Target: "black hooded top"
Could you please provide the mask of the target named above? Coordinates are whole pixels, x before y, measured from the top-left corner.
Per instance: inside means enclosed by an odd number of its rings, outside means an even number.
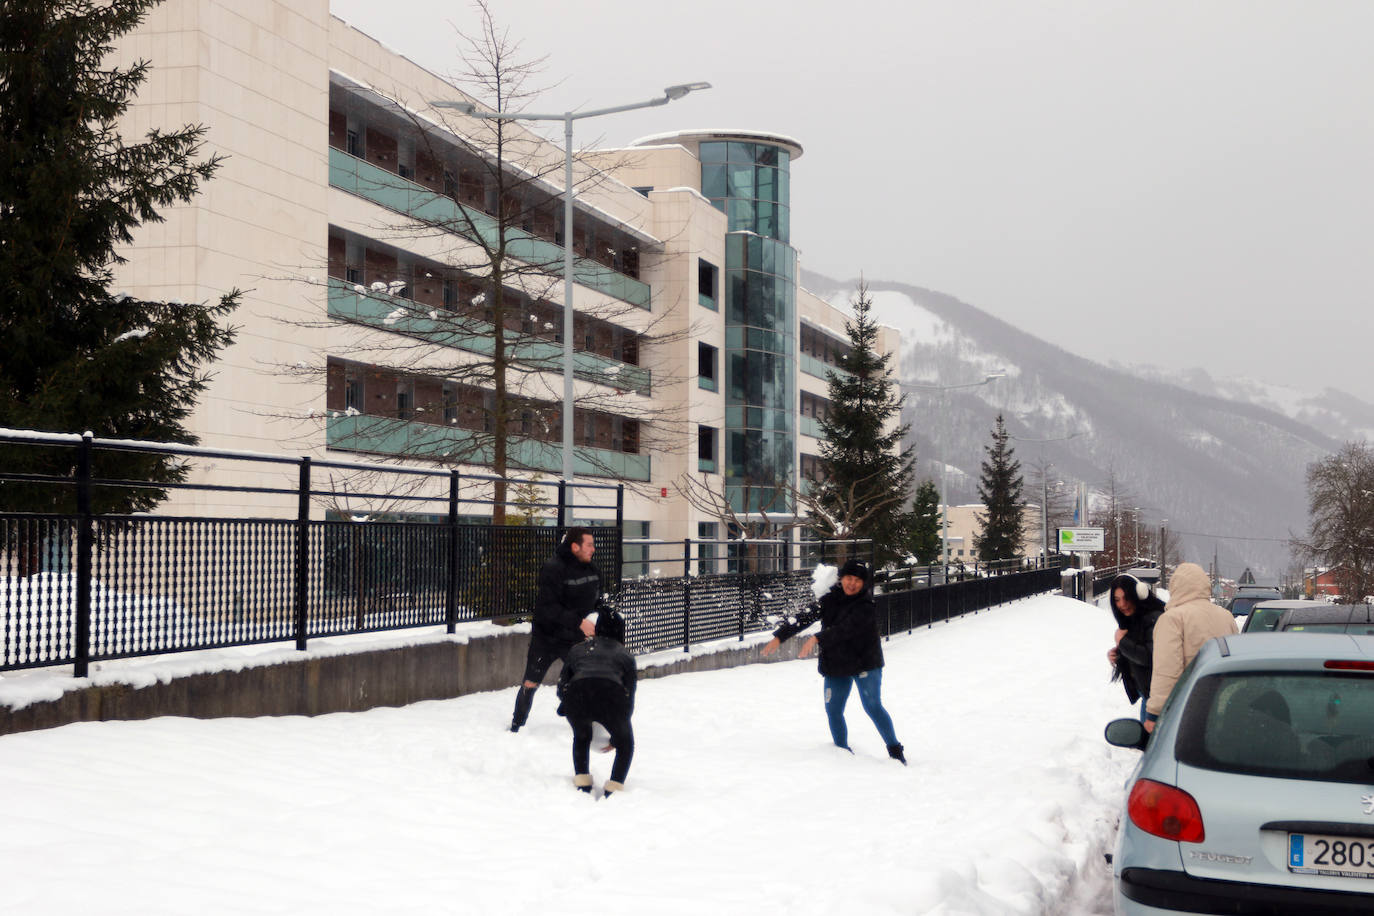
[[[1118,627],[1127,631],[1118,644],[1118,654],[1113,679],[1121,679],[1130,703],[1134,703],[1141,697],[1148,698],[1153,668],[1153,634],[1155,625],[1164,610],[1165,604],[1152,590],[1144,600],[1138,597],[1137,587],[1141,580],[1124,573],[1113,580],[1108,593],[1109,604]],[[1117,588],[1122,588],[1125,594],[1136,606],[1135,614],[1125,615],[1116,608],[1114,597]]]
[[[837,582],[819,601],[783,624],[772,634],[782,642],[821,619],[821,629],[816,635],[819,645],[818,669],[826,677],[850,677],[884,666],[884,661],[876,619],[876,603],[873,596],[871,573],[864,567],[864,588],[854,597],[845,594],[841,585]]]
[[[546,645],[562,646],[565,650],[585,638],[580,629],[581,621],[594,610],[601,593],[601,581],[599,572],[593,564],[583,562],[574,556],[569,545],[561,542],[553,556],[543,564],[538,577],[538,588],[533,618],[532,637]]]

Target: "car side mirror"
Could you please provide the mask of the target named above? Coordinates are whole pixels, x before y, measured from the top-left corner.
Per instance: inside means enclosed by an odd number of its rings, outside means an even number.
[[[1144,750],[1149,740],[1149,733],[1145,729],[1142,723],[1136,719],[1128,719],[1124,718],[1111,721],[1105,728],[1104,737],[1109,744],[1119,747]]]

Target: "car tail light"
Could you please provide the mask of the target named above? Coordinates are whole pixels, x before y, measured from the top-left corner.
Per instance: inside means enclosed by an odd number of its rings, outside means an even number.
[[[1146,832],[1169,840],[1198,843],[1203,842],[1205,835],[1200,809],[1192,796],[1183,790],[1147,779],[1138,779],[1131,790],[1127,808],[1130,819],[1135,825]]]

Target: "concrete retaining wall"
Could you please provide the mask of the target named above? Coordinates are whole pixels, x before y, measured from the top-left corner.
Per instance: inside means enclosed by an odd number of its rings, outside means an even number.
[[[37,702],[16,710],[0,706],[0,735],[87,721],[131,720],[167,716],[200,718],[305,715],[360,711],[382,706],[402,706],[423,700],[442,699],[516,686],[523,673],[528,637],[524,632],[477,637],[464,642],[447,641],[321,657],[310,657],[282,663],[192,675],[142,687],[108,683],[71,690],[58,700]],[[669,653],[657,653],[641,665],[640,678],[653,678],[691,671],[707,671],[760,661],[758,642],[737,645],[724,640],[714,652],[699,652],[674,660]],[[793,658],[801,640],[790,640],[769,662]],[[544,682],[550,684],[559,670],[556,664]]]

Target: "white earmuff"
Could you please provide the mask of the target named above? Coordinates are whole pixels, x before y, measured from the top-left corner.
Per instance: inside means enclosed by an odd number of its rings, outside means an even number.
[[[1138,600],[1143,601],[1147,599],[1150,595],[1151,590],[1149,585],[1143,581],[1137,580],[1135,589]]]

